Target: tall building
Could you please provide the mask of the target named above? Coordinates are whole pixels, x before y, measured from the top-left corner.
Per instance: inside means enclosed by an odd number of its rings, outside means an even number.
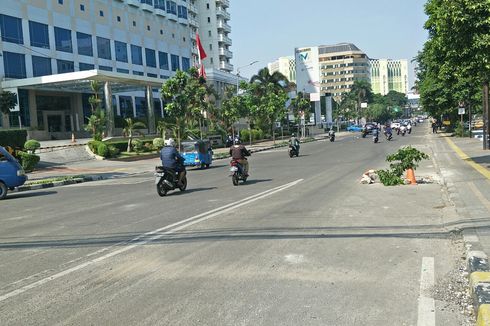
[[[349,92],[356,80],[370,80],[369,59],[367,55],[356,46],[350,43],[340,43],[342,44],[297,48],[295,49],[296,57],[296,75],[298,90],[321,95],[331,94],[335,100],[340,100],[344,93]]]
[[[215,69],[227,72],[232,72],[234,68],[231,62],[233,55],[230,49],[232,42],[230,37],[231,27],[229,24],[230,18],[230,14],[227,10],[230,4],[228,0],[202,1],[191,0],[191,4],[197,6],[199,30],[199,36],[205,51],[206,51],[207,57],[203,62],[206,69]]]
[[[400,60],[384,59],[370,59],[371,83],[372,89],[374,93],[385,95],[391,90],[406,94],[408,91],[408,61],[404,59]]]
[[[229,15],[224,9],[229,4],[228,0],[218,0],[210,2],[208,10],[214,9],[214,15],[209,15],[206,2],[193,0],[19,0],[2,2],[0,18],[0,89],[17,93],[19,105],[8,115],[0,115],[0,128],[27,127],[36,139],[69,138],[72,132],[83,134],[83,127],[92,111],[88,100],[91,95],[90,81],[99,81],[104,88],[103,103],[109,117],[108,136],[120,133],[125,118],[130,117],[148,122],[149,133],[155,131],[155,117],[163,116],[163,104],[160,99],[159,89],[164,81],[175,74],[177,70],[188,70],[195,62],[197,53],[195,35],[201,21],[213,20],[215,29],[211,29],[204,24],[200,31],[211,32],[213,42],[207,41],[210,58],[216,58],[217,68],[222,69],[222,74],[212,74],[220,78],[210,82],[235,84],[236,77],[225,72],[234,69],[229,62],[231,54],[227,52],[231,43],[228,36],[230,29],[227,23]],[[226,42],[221,42],[220,37],[226,37]]]
[[[277,59],[277,60],[273,62],[268,64],[268,68],[271,74],[277,71],[287,77],[290,82],[296,82],[296,67],[295,60],[293,56],[288,56],[286,57],[281,57]]]

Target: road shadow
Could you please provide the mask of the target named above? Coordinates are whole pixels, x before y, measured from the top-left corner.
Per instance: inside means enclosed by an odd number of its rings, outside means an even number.
[[[490,165],[490,155],[486,155],[482,156],[472,157],[470,159],[474,161],[475,163],[482,164]]]
[[[9,193],[5,199],[6,200],[12,200],[24,198],[38,197],[43,196],[53,195],[59,193],[56,191],[32,191],[27,192],[23,192]]]
[[[217,189],[217,187],[204,187],[200,188],[189,188],[184,191],[180,191],[173,193],[169,193],[169,195],[184,195],[196,192],[207,191]]]
[[[249,179],[244,183],[240,183],[240,185],[251,185],[259,183],[268,182],[270,182],[274,180],[272,179]]]

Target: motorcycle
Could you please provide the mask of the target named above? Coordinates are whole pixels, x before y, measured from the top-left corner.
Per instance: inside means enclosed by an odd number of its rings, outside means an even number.
[[[400,131],[403,137],[404,136],[405,136],[407,130],[406,126],[401,126],[400,129],[399,133]]]
[[[393,137],[392,138],[392,133],[390,132],[385,132],[384,135],[385,133],[385,137],[387,141],[391,141]]]
[[[378,134],[379,134],[377,129],[376,128],[373,132],[373,141],[374,143],[378,143],[379,139]]]
[[[157,190],[158,195],[162,197],[167,195],[167,192],[178,188],[180,191],[184,191],[187,186],[187,180],[185,175],[183,178],[181,187],[178,184],[178,174],[175,170],[166,168],[158,165],[155,169],[155,178],[156,176],[155,182]]]
[[[289,157],[291,158],[295,156],[298,157],[299,155],[299,150],[297,146],[293,146],[289,145]]]
[[[238,186],[240,179],[244,182],[246,182],[248,176],[246,175],[245,175],[243,167],[237,160],[232,160],[230,163],[230,169],[232,180],[232,182],[234,186]]]
[[[330,142],[334,142],[335,140],[335,133],[334,131],[330,131],[329,136]]]

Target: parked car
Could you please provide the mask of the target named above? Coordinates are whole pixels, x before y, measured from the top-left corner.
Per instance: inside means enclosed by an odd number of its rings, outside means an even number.
[[[360,125],[351,125],[347,127],[347,131],[354,132],[359,132],[363,130],[363,127]]]
[[[21,186],[27,181],[27,177],[23,169],[19,163],[4,147],[0,146],[0,199],[4,199],[7,195],[8,190],[13,190],[17,187]]]
[[[376,129],[377,127],[377,123],[373,122],[369,122],[364,125],[363,130],[365,130],[365,134],[372,134],[373,129]]]

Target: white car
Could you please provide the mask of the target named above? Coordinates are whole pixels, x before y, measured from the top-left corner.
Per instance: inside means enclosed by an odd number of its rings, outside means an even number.
[[[391,124],[391,128],[394,129],[399,129],[400,127],[400,122],[392,122]]]

